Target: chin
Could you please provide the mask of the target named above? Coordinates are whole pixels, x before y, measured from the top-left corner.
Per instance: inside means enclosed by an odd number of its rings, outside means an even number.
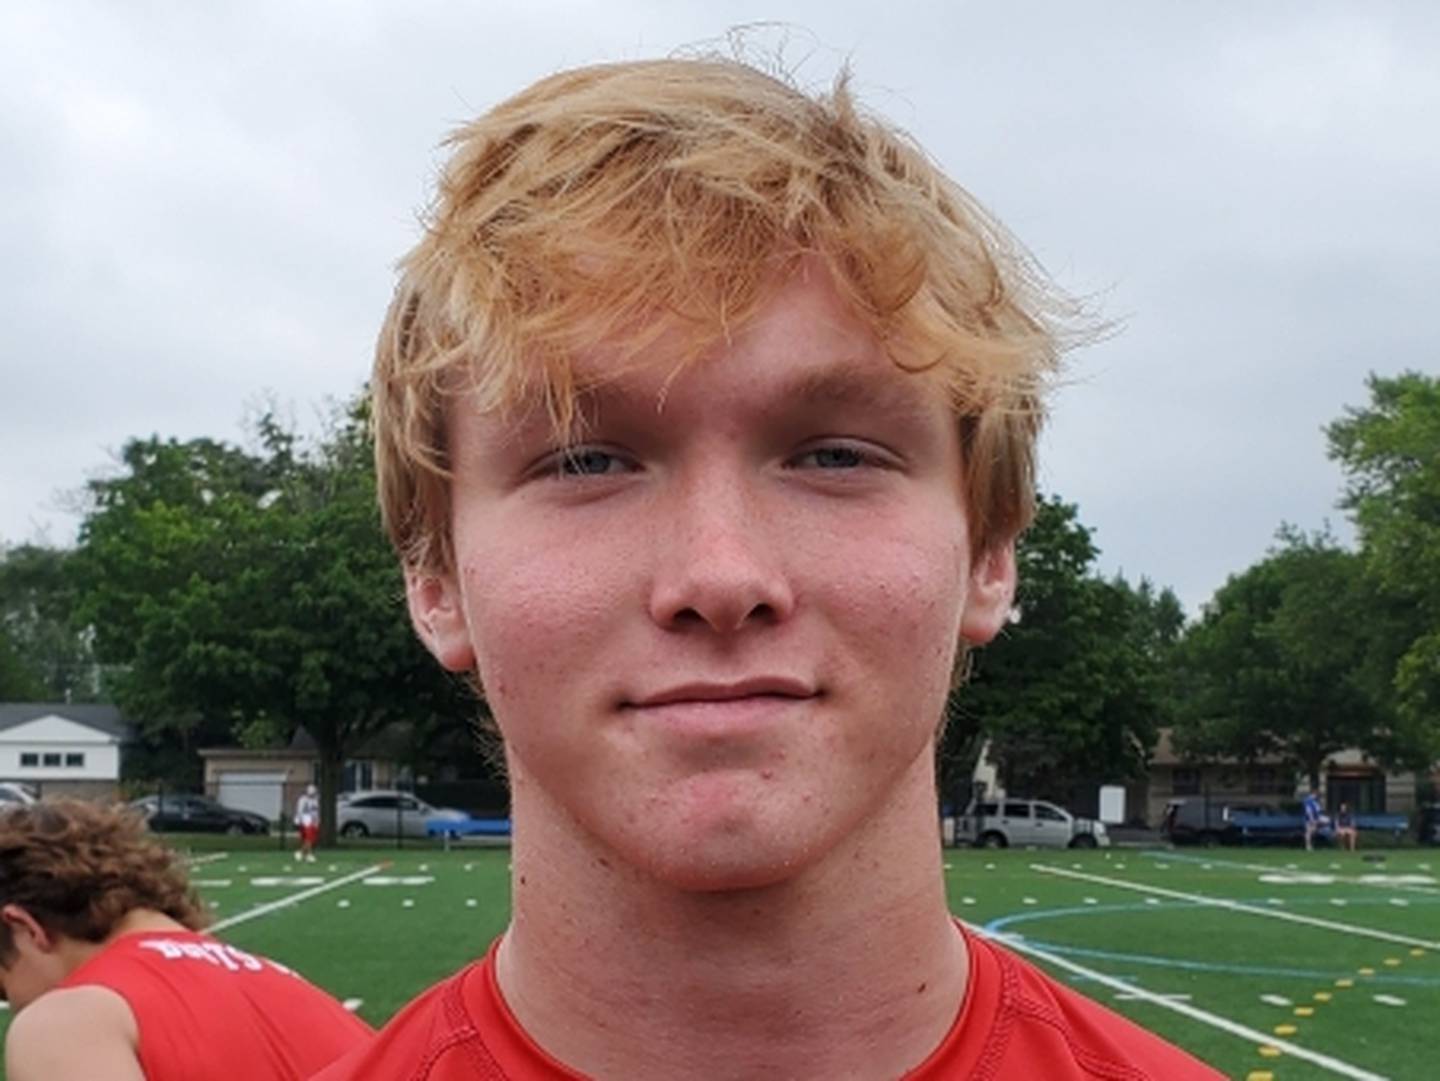
[[[752,850],[748,852],[720,853],[683,852],[675,854],[673,858],[652,859],[648,870],[655,879],[680,892],[696,894],[718,894],[750,892],[782,885],[796,876],[804,866],[802,862],[780,858],[757,858],[757,854]]]
[[[751,819],[742,823],[727,823],[725,829],[689,830],[684,836],[658,837],[652,835],[636,845],[636,864],[654,879],[674,889],[694,893],[720,893],[757,890],[779,886],[798,877],[822,858],[827,846],[820,830],[809,836],[796,822],[770,823]]]

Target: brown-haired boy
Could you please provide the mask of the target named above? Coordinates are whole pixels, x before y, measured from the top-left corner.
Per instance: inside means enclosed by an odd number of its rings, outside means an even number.
[[[144,1078],[154,1081],[284,1081],[306,1077],[371,1038],[371,1030],[331,997],[283,966],[237,949],[201,932],[206,916],[172,853],[149,836],[138,817],[124,808],[57,799],[0,812],[0,993],[18,1013],[6,1034],[5,1061],[9,1081],[121,1081]]]

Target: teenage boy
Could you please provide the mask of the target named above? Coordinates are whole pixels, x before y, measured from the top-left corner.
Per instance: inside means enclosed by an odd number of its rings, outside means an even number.
[[[412,622],[438,661],[482,689],[504,745],[514,820],[512,924],[483,958],[406,1007],[367,1052],[341,1060],[323,1078],[600,1078],[605,1079],[1218,1077],[1213,1071],[959,926],[947,910],[935,824],[934,754],[938,721],[966,651],[991,639],[1008,617],[1015,579],[1014,539],[1030,519],[1038,395],[1057,358],[1057,305],[1004,232],[905,138],[859,112],[843,80],[821,100],[735,61],[662,60],[574,70],[544,80],[457,132],[425,237],[409,255],[379,346],[372,390],[384,518],[404,564]]]
[[[371,1030],[331,997],[281,965],[237,949],[199,931],[207,919],[174,856],[146,833],[142,822],[127,809],[70,801],[44,801],[0,812],[0,993],[17,1013],[6,1034],[5,1067],[9,1081],[126,1081],[144,1078],[153,1081],[287,1081],[304,1078],[371,1038]]]

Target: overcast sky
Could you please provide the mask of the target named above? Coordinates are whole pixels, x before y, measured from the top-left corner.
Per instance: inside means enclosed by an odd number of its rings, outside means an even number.
[[[1192,615],[1226,578],[1262,556],[1281,522],[1350,534],[1336,503],[1342,475],[1326,458],[1322,426],[1365,398],[1366,373],[1440,369],[1435,296],[1440,287],[1440,8],[1432,3],[1218,2],[747,2],[498,0],[191,3],[6,0],[0,21],[0,543],[74,541],[73,493],[133,436],[244,438],[244,418],[272,395],[302,424],[361,385],[398,256],[412,243],[445,132],[539,77],[576,64],[668,54],[759,19],[789,23],[787,54],[803,83],[824,86],[848,58],[865,102],[917,136],[956,179],[998,214],[1071,292],[1095,295],[1123,332],[1074,356],[1043,447],[1042,486],[1076,504],[1102,550],[1101,569],[1174,587]]]

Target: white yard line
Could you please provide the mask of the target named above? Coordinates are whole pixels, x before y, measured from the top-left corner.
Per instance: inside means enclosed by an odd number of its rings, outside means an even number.
[[[1078,872],[1040,864],[1030,864],[1032,869],[1040,872],[1226,909],[1320,928],[1361,937],[1366,937],[1440,951],[1440,943],[1385,931],[1296,913],[1273,907],[1252,905],[1228,899],[1190,893],[1097,875]]]
[[[1114,996],[1116,1000],[1138,1000],[1153,1001],[1150,995],[1140,993],[1133,990],[1123,993],[1118,993]],[[1192,996],[1188,994],[1167,994],[1155,996],[1171,1002],[1191,1000]]]
[[[1279,868],[1274,865],[1256,864],[1218,858],[1209,862],[1222,866],[1253,871],[1266,874],[1307,874],[1326,875],[1332,878],[1336,884],[1355,885],[1388,890],[1402,890],[1433,895],[1440,894],[1440,887],[1414,883],[1393,883],[1378,881],[1365,881],[1365,875],[1351,875],[1310,869],[1298,870],[1289,867]],[[1198,861],[1200,857],[1186,857],[1164,852],[1155,852],[1152,858],[1173,863]],[[1383,873],[1375,872],[1377,876]]]
[[[1065,969],[1133,997],[1181,1014],[1201,1023],[1259,1045],[1273,1046],[1290,1056],[1312,1063],[1331,1072],[1360,1081],[1388,1081],[1385,1077],[1242,1024],[1163,994],[1155,993],[1034,947],[1022,940],[993,936],[1008,948],[1025,953],[1054,966]],[[982,929],[967,924],[979,934],[987,934]]]
[[[383,865],[376,864],[327,883],[307,889],[272,902],[263,904],[209,926],[206,930],[211,933],[245,922],[281,908],[296,904],[378,872],[383,869]]]
[[[228,858],[229,853],[223,852],[219,852],[198,856],[188,856],[186,862],[191,866],[201,865]]]

